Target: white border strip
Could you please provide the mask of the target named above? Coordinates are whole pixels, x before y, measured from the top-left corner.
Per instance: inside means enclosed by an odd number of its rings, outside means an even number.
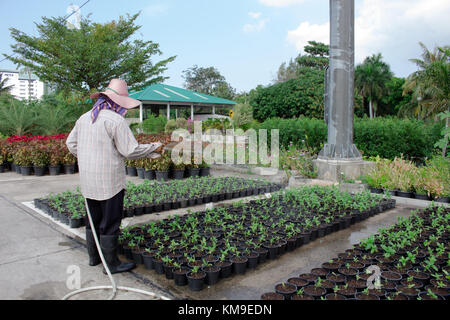
[[[168,88],[163,88],[166,90],[175,94],[188,100],[190,100],[190,98],[183,95],[175,91]]]
[[[22,202],[23,205],[31,209],[40,215],[54,223],[73,234],[83,239],[84,240],[86,240],[85,233],[85,227],[77,228],[71,228],[67,225],[59,221],[48,215],[43,211],[39,209],[34,206],[34,202]]]
[[[153,90],[154,92],[159,94],[167,98],[169,98],[171,97],[159,91],[155,90]]]
[[[208,98],[196,93],[192,93],[195,95],[203,99],[208,100],[210,100]]]

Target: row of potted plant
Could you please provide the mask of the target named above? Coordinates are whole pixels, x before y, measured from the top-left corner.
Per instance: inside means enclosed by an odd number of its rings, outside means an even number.
[[[140,184],[127,183],[124,201],[124,217],[130,217],[187,207],[206,203],[222,201],[228,199],[243,197],[280,190],[283,186],[261,180],[244,179],[237,177],[200,177],[196,178],[190,178],[183,180],[174,180],[163,183],[152,183],[147,180]],[[74,228],[83,227],[83,219],[86,213],[84,203],[84,199],[79,190],[73,193],[69,192],[53,195],[40,199],[35,199],[35,206],[50,215]]]
[[[392,161],[384,159],[377,159],[375,167],[366,175],[365,180],[373,192],[380,193],[387,191],[393,195],[424,200],[435,200],[439,202],[449,202],[450,190],[450,158],[436,157],[426,161],[425,166],[417,167],[413,162],[400,158],[396,158]]]
[[[165,151],[160,158],[154,159],[147,158],[135,160],[126,160],[126,173],[130,176],[137,176],[142,179],[164,181],[171,179],[178,179],[178,180],[191,177],[202,177],[210,175],[210,166],[204,161],[199,166],[192,158],[190,164],[185,164],[184,162],[174,163],[169,153]]]
[[[289,279],[285,282],[276,285],[274,291],[263,294],[261,298],[265,300],[440,300],[447,300],[450,296],[450,250],[448,242],[450,235],[450,209],[433,205],[426,209],[414,212],[410,218],[399,218],[399,223],[392,227],[379,230],[379,234],[364,239],[357,245],[307,273]]]
[[[205,284],[213,285],[221,279],[229,277],[233,274],[245,274],[247,270],[256,268],[269,259],[277,259],[283,254],[333,232],[346,228],[352,224],[395,206],[395,201],[367,192],[355,195],[340,192],[337,188],[317,187],[304,187],[276,192],[269,198],[264,197],[245,203],[241,201],[227,206],[170,218],[140,226],[129,227],[122,229],[119,239],[121,246],[121,253],[138,264],[144,264],[146,269],[153,270],[158,274],[164,274],[167,279],[174,279],[176,285],[183,286],[187,284],[192,291],[202,290]]]
[[[65,144],[68,134],[59,134],[52,136],[12,136],[6,139],[0,140],[0,173],[7,171],[12,171],[24,175],[29,175],[33,174],[37,176],[45,175],[47,172],[51,175],[58,175],[62,172],[69,174],[75,173],[77,168],[77,162],[75,157],[68,150]],[[140,134],[135,136],[139,143],[151,143],[160,141],[165,145],[170,142],[170,136],[164,135],[150,135]]]

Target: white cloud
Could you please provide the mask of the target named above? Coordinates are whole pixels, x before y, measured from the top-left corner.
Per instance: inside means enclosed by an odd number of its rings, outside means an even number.
[[[261,12],[249,12],[248,14],[251,18],[256,19],[257,19],[261,17]]]
[[[297,29],[292,30],[288,32],[287,38],[289,42],[293,43],[299,51],[303,51],[304,46],[308,44],[308,41],[314,40],[315,41],[322,42],[328,44],[329,42],[329,29],[330,27],[328,22],[323,24],[311,24],[308,22],[302,22]]]
[[[264,28],[266,24],[269,20],[267,19],[263,19],[256,22],[257,23],[249,24],[245,24],[243,28],[243,31],[246,33],[250,33],[261,32]]]
[[[355,22],[356,63],[362,62],[364,58],[370,55],[381,52],[387,62],[403,76],[410,72],[411,64],[408,59],[420,56],[421,50],[417,42],[422,41],[431,49],[438,45],[449,45],[450,31],[448,24],[448,18],[450,14],[450,1],[446,0],[363,0],[357,2]],[[308,41],[313,40],[329,44],[329,21],[321,24],[313,24],[309,22],[302,22],[297,29],[288,31],[287,40],[295,46],[301,52]]]
[[[168,6],[165,4],[154,4],[147,6],[144,10],[144,14],[148,15],[149,16],[156,16],[167,12],[168,10]]]
[[[293,5],[301,4],[305,2],[305,0],[259,0],[260,3],[267,6],[272,7],[285,7]]]

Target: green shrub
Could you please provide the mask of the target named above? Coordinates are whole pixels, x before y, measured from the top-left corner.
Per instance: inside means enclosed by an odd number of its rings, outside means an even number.
[[[149,134],[154,134],[161,133],[165,131],[165,127],[167,123],[167,118],[164,116],[159,116],[157,117],[153,115],[150,115],[147,119],[143,121],[142,126],[144,133]]]
[[[238,104],[233,108],[234,112],[232,120],[233,124],[235,128],[241,128],[244,130],[248,130],[248,129],[253,121],[253,111],[252,107],[248,104]]]
[[[293,79],[267,87],[257,87],[250,97],[250,104],[253,108],[253,117],[260,121],[275,117],[286,118],[290,118],[303,116],[314,118],[323,118],[324,108],[323,100],[324,84],[324,73],[322,70],[310,69],[302,69],[296,79]]]
[[[176,121],[176,128],[179,129],[187,129],[188,127],[188,123],[187,119],[183,118],[177,118]]]
[[[177,129],[177,125],[176,120],[172,119],[168,120],[165,126],[165,133],[171,134],[169,133],[171,133]]]
[[[404,157],[417,162],[423,162],[425,158],[431,158],[435,150],[434,145],[440,138],[440,132],[442,128],[443,124],[432,124],[410,119],[382,118],[371,119],[355,119],[354,128],[354,143],[365,157],[379,157],[392,160],[396,157]],[[279,129],[280,145],[287,148],[291,144],[301,148],[306,148],[317,153],[323,148],[323,144],[327,142],[327,126],[323,120],[303,118],[291,119],[271,118],[258,125],[253,126],[256,129],[267,129],[269,138],[271,129]]]

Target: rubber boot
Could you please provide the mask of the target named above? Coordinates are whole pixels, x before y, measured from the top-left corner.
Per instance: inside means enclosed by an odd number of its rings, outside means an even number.
[[[118,236],[114,235],[113,236],[101,235],[100,238],[100,243],[103,254],[106,262],[111,273],[112,274],[130,271],[131,270],[136,267],[136,263],[123,263],[119,260],[117,256],[118,240]],[[106,270],[102,271],[106,274]]]
[[[101,264],[101,259],[98,252],[95,242],[92,230],[90,229],[86,229],[86,237],[87,249],[89,256],[89,265],[91,266],[95,266]],[[99,232],[97,230],[97,236],[99,236]]]

